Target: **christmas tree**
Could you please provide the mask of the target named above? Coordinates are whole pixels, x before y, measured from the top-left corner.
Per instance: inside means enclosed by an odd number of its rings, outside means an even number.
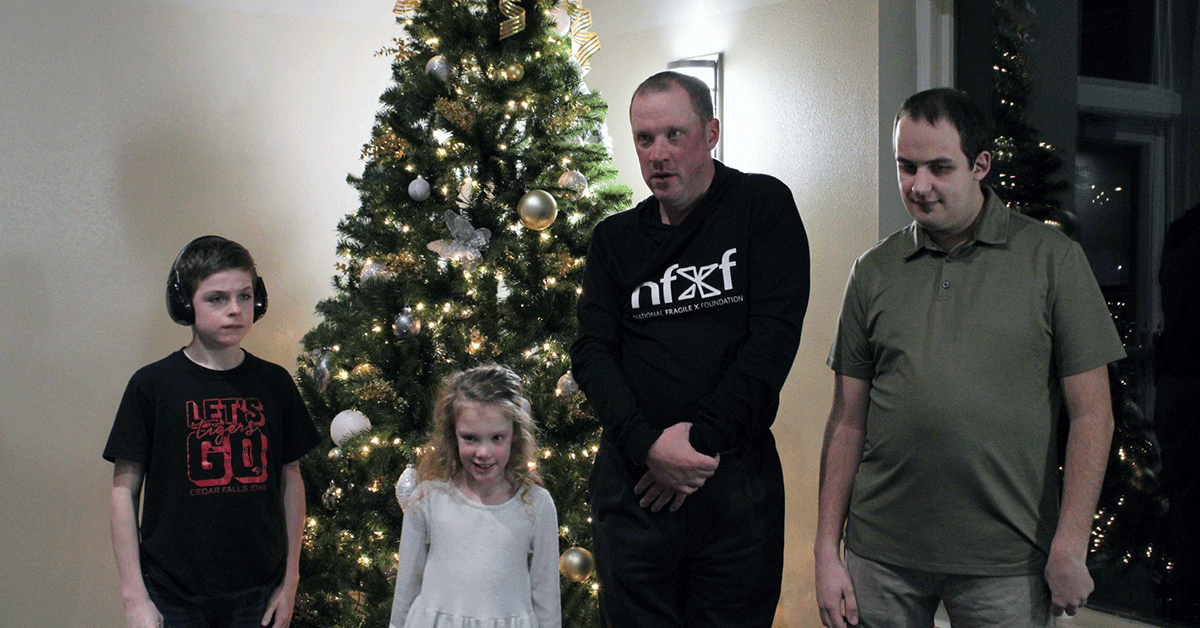
[[[392,56],[393,84],[383,93],[360,175],[347,178],[360,194],[360,208],[338,223],[340,263],[333,281],[336,294],[316,306],[323,320],[304,337],[298,379],[317,426],[329,434],[322,448],[302,460],[308,503],[294,626],[381,627],[388,625],[403,514],[396,493],[410,479],[398,480],[426,440],[436,388],[446,374],[486,362],[510,366],[522,376],[540,433],[540,471],[558,509],[564,578],[562,582],[564,625],[599,626],[594,582],[590,577],[590,532],[586,484],[600,429],[570,377],[568,349],[576,334],[575,309],[589,236],[600,218],[629,206],[630,188],[617,184],[605,140],[606,103],[583,84],[583,75],[599,45],[580,0],[402,0],[395,6],[403,33],[380,53]]]

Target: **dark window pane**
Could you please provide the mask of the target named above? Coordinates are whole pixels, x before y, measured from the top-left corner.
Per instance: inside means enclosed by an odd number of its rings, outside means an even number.
[[[1081,140],[1078,146],[1076,158],[1076,182],[1075,205],[1079,221],[1078,238],[1087,255],[1102,289],[1123,292],[1121,296],[1132,297],[1134,292],[1135,264],[1137,259],[1136,238],[1138,222],[1136,208],[1138,172],[1141,166],[1138,147]]]
[[[1080,50],[1079,75],[1143,83],[1152,83],[1153,71],[1154,23],[1155,0],[1080,0]]]

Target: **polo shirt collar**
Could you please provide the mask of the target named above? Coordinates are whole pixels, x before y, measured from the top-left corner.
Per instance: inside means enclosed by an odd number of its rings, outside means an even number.
[[[989,186],[982,185],[984,200],[981,219],[972,237],[959,247],[961,249],[977,243],[992,245],[1003,245],[1008,241],[1008,224],[1011,211]],[[906,229],[906,239],[907,245],[902,252],[905,260],[911,258],[924,250],[931,252],[947,253],[936,243],[925,229],[913,221]]]

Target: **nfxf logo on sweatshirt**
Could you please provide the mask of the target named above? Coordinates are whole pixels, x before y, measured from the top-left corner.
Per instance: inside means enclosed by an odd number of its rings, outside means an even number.
[[[737,251],[735,246],[723,252],[720,263],[685,267],[675,264],[667,268],[659,280],[644,282],[634,289],[631,295],[631,308],[635,311],[633,318],[639,319],[690,312],[700,308],[742,301],[743,297],[739,295],[713,301],[694,302],[698,299],[713,299],[733,289],[732,268],[738,264],[734,260]],[[657,308],[665,305],[670,306],[676,303],[681,305],[639,313],[643,308]]]

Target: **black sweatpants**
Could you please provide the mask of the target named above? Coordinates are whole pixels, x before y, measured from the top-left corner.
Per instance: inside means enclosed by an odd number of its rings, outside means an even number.
[[[771,627],[780,595],[784,541],[784,494],[782,470],[773,437],[768,433],[752,446],[736,453],[723,454],[717,472],[674,513],[665,508],[656,513],[640,506],[633,489],[646,468],[629,466],[612,443],[602,442],[589,482],[591,495],[600,607],[611,628],[646,628]]]

